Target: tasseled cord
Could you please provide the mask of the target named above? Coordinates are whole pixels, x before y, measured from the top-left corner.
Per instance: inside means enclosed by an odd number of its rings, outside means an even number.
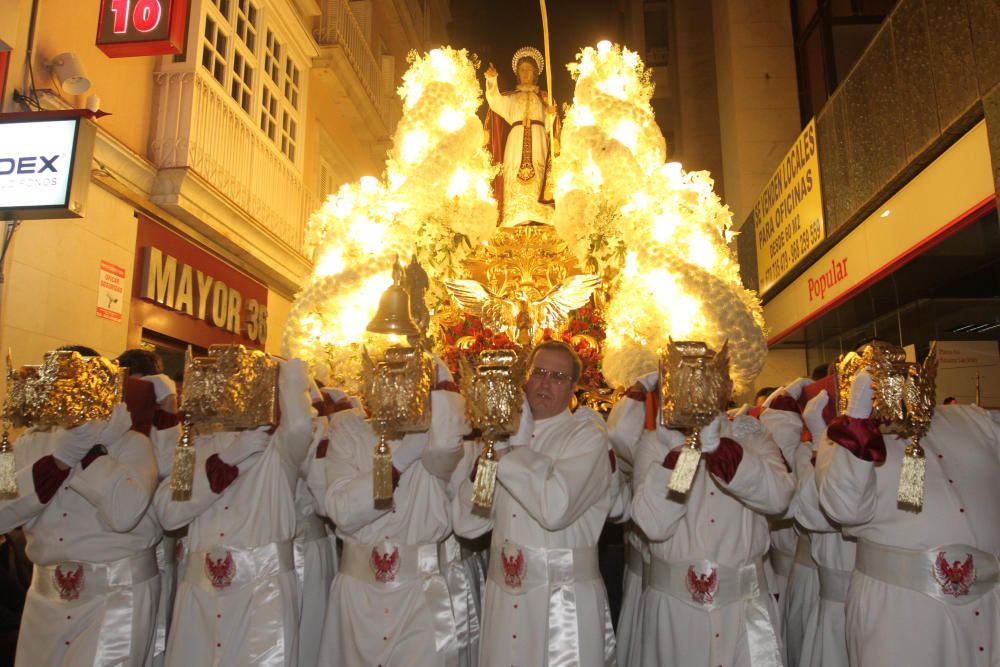
[[[897,505],[901,509],[918,513],[922,510],[925,482],[925,474],[926,466],[925,453],[919,442],[919,435],[914,435],[903,456],[897,501]]]
[[[393,469],[392,454],[387,437],[384,433],[380,433],[373,454],[373,499],[375,508],[382,509],[391,506],[393,498],[393,488],[392,475]]]
[[[0,500],[10,500],[18,497],[18,492],[14,455],[9,439],[8,427],[5,422],[4,428],[0,442]]]
[[[174,450],[170,481],[173,501],[189,501],[192,495],[196,458],[191,431],[192,425],[190,416],[185,414],[182,423],[182,431],[181,436]]]
[[[486,439],[483,451],[480,455],[474,481],[474,491],[472,500],[474,512],[487,517],[491,514],[495,491],[498,461],[494,447],[493,439]]]
[[[681,495],[686,495],[690,490],[702,456],[699,437],[700,429],[695,429],[685,442],[668,482],[668,490]]]

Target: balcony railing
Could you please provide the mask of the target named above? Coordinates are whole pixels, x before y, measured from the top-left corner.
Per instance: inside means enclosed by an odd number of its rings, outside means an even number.
[[[391,101],[382,80],[380,63],[372,52],[361,28],[352,12],[346,0],[322,0],[322,14],[314,35],[321,46],[340,46],[358,77],[369,98],[386,127],[393,127]]]
[[[297,252],[302,253],[305,221],[319,202],[306,188],[297,169],[273,144],[265,139],[242,110],[226,97],[215,82],[199,72],[155,72],[154,138],[151,147],[152,159],[160,169],[183,167],[195,172],[259,224]]]

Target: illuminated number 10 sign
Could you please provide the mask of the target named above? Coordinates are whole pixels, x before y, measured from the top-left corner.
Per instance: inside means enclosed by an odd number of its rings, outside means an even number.
[[[133,11],[130,16],[130,0],[110,0],[111,11],[114,15],[113,30],[116,34],[126,33],[128,28],[128,21],[130,17],[136,30],[142,33],[148,33],[154,30],[161,20],[163,8],[158,0],[137,0]]]
[[[110,57],[139,56],[182,53],[187,17],[187,0],[102,0],[96,45]]]

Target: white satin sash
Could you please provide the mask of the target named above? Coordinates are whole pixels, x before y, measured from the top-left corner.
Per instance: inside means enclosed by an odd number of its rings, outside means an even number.
[[[63,562],[50,565],[35,564],[31,587],[34,592],[47,598],[71,603],[75,601],[86,601],[101,597],[105,597],[105,609],[95,655],[95,664],[109,664],[121,661],[131,655],[134,612],[134,586],[147,581],[159,575],[154,549],[150,548],[133,556],[108,563]],[[60,584],[60,576],[73,578],[74,585]]]
[[[1000,572],[1000,560],[998,556],[967,545],[954,544],[923,551],[882,545],[866,540],[859,540],[856,557],[855,568],[858,572],[891,585],[908,588],[952,605],[963,605],[974,601],[993,590],[997,585]]]
[[[420,583],[426,605],[429,612],[434,633],[436,651],[443,657],[445,667],[457,665],[458,640],[455,618],[447,585],[441,573],[437,544],[407,545],[388,541],[375,544],[366,544],[344,540],[343,559],[339,573],[353,577],[376,587],[392,590]],[[382,579],[376,578],[376,571],[371,562],[373,549],[381,555],[390,555],[398,551],[398,556],[390,579],[383,575]]]
[[[572,549],[564,548],[535,548],[525,546],[506,540],[500,548],[492,546],[487,579],[511,595],[520,595],[539,587],[547,587],[549,592],[548,617],[548,667],[575,666],[581,664],[579,653],[579,625],[577,615],[576,584],[601,580],[596,546]],[[606,663],[614,656],[615,640],[609,612],[605,604],[604,626]],[[524,563],[514,574],[504,571],[504,559],[517,559],[519,553]]]
[[[796,547],[795,558],[795,563],[799,565],[814,569],[818,566],[811,554],[811,540],[808,534],[804,533],[799,535]]]
[[[846,603],[848,587],[852,571],[848,571],[820,566],[818,568],[819,590],[819,597],[824,600],[836,602],[843,604]]]
[[[650,587],[668,595],[685,604],[708,613],[731,604],[746,602],[745,623],[752,667],[781,667],[782,661],[778,640],[765,602],[768,592],[762,560],[738,568],[730,567],[708,560],[669,562],[652,558]]]

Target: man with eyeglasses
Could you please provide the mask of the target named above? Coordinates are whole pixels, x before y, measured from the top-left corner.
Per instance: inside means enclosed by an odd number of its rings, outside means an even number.
[[[501,445],[493,510],[487,517],[474,513],[472,503],[474,474],[462,483],[454,503],[454,531],[461,536],[472,538],[493,530],[483,614],[480,665],[528,666],[573,664],[583,667],[614,664],[615,645],[606,592],[598,567],[597,542],[612,505],[612,472],[606,428],[588,411],[570,412],[569,408],[583,365],[573,349],[562,341],[544,341],[533,350],[525,389],[526,403],[519,432]]]

